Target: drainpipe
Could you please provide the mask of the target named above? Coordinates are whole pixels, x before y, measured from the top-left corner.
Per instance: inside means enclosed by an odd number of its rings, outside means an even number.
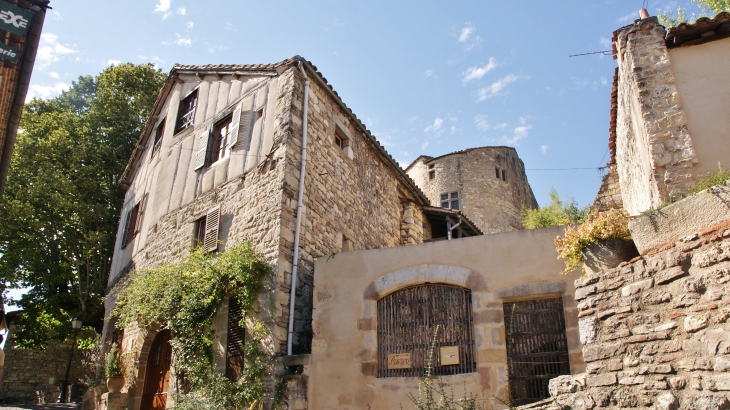
[[[298,267],[299,251],[299,243],[301,220],[304,185],[306,158],[307,133],[308,99],[309,81],[307,76],[303,69],[301,59],[297,65],[304,78],[304,92],[303,115],[302,124],[303,122],[303,131],[301,157],[301,162],[297,205],[296,224],[294,238],[294,247],[293,264],[290,293],[289,319],[288,326],[287,349],[287,355],[292,355],[293,336],[294,326],[294,316],[296,296]]]
[[[458,219],[458,223],[450,227],[451,223],[449,219],[447,222],[448,236],[448,240],[451,240],[452,238],[452,231],[458,227],[462,224],[462,218],[459,214]]]

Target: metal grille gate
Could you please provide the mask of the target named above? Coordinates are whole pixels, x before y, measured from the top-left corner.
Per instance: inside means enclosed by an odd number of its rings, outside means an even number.
[[[512,406],[527,404],[550,397],[548,387],[549,380],[560,375],[570,374],[570,369],[563,307],[561,298],[546,299],[504,303],[504,307],[511,402]]]
[[[436,325],[440,325],[433,354],[433,373],[437,375],[447,375],[474,372],[475,366],[473,352],[471,293],[468,289],[445,285],[427,284],[410,287],[393,293],[379,300],[377,305],[378,311],[378,377],[419,377],[424,375]],[[440,346],[459,346],[459,365],[440,366],[439,350]],[[411,369],[388,369],[388,354],[411,353]]]

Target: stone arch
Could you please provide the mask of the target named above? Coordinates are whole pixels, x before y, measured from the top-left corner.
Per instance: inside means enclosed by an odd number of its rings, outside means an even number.
[[[134,386],[129,386],[128,393],[134,409],[140,409],[142,398],[146,378],[147,362],[152,344],[156,336],[161,331],[159,324],[155,324],[146,329],[139,328],[136,324],[125,330],[125,338],[126,340],[128,334],[132,339],[129,343],[125,340],[125,345],[129,347],[131,353],[137,353],[136,366],[136,377],[134,377],[135,382]]]
[[[475,291],[487,291],[487,285],[482,276],[476,272],[466,268],[451,265],[431,264],[424,264],[422,265],[412,266],[388,273],[375,280],[368,285],[363,295],[364,299],[376,301],[386,295],[409,286],[431,282],[455,285]]]

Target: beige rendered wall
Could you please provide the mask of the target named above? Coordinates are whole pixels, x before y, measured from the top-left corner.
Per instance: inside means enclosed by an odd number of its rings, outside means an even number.
[[[502,303],[509,301],[563,296],[572,373],[584,372],[573,283],[578,274],[563,276],[559,274],[564,265],[558,259],[552,240],[563,233],[562,226],[535,230],[526,230],[429,243],[414,246],[344,253],[319,258],[315,263],[313,330],[311,365],[308,396],[309,408],[320,410],[339,410],[372,408],[381,410],[398,409],[400,404],[410,406],[406,393],[418,393],[418,378],[377,378],[377,329],[376,304],[378,299],[399,289],[426,282],[452,284],[472,289],[473,319],[477,372],[443,377],[443,381],[452,385],[457,394],[461,394],[464,388],[486,399],[496,396],[506,399],[508,375]],[[492,398],[486,402],[496,409],[505,407]]]
[[[698,161],[694,168],[695,175],[699,176],[708,172],[715,171],[719,161],[726,168],[730,167],[730,37],[704,44],[670,49],[669,54],[676,84],[689,125]]]

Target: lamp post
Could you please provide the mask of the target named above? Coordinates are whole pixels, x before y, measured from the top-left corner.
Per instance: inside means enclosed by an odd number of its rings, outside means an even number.
[[[60,403],[64,403],[68,401],[67,393],[69,382],[69,375],[73,356],[75,345],[76,338],[79,330],[81,329],[83,322],[80,318],[76,317],[77,318],[72,319],[72,327],[74,331],[74,334],[68,362],[64,380],[62,386],[61,391],[58,402]]]

